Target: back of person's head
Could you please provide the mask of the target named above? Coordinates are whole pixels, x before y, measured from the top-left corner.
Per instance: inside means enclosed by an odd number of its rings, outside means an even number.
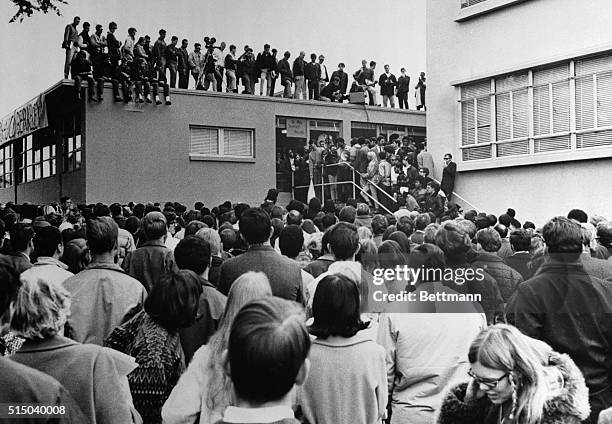
[[[322,209],[322,203],[320,199],[316,197],[313,197],[308,203],[308,209],[310,214],[314,215],[314,214]]]
[[[309,329],[310,333],[320,338],[325,339],[330,336],[351,337],[364,328],[364,325],[360,318],[360,295],[357,284],[353,280],[346,276],[341,274],[333,274],[325,277],[318,283],[313,300],[313,311],[314,321],[312,325]]]
[[[454,221],[448,221],[442,224],[435,237],[436,245],[445,253],[446,257],[459,255],[465,253],[471,246],[471,241],[467,232]]]
[[[237,233],[233,228],[229,228],[221,230],[220,235],[222,243],[223,249],[224,251],[228,252],[232,249],[235,248],[238,242],[239,235]]]
[[[309,219],[305,219],[300,226],[302,230],[308,234],[312,234],[317,232],[317,230],[313,220]]]
[[[305,207],[306,208],[305,204],[299,201],[300,200],[292,199],[286,207],[287,211],[295,210],[301,213],[302,215],[305,211]]]
[[[277,205],[274,205],[271,210],[271,211],[270,215],[271,219],[277,218],[282,220],[285,213],[285,209],[281,206]]]
[[[424,243],[435,244],[435,237],[441,225],[436,223],[431,223],[423,230],[424,234]]]
[[[332,226],[337,222],[336,216],[330,213],[326,213],[321,219],[321,230],[324,231],[331,227]]]
[[[396,224],[396,230],[402,232],[408,236],[408,237],[413,233],[414,229],[414,224],[411,218],[407,216],[404,216],[400,217]]]
[[[508,235],[508,227],[502,224],[498,224],[493,227],[499,234],[502,239],[506,238]]]
[[[571,209],[566,218],[574,220],[580,223],[584,223],[588,222],[588,218],[587,213],[580,209]]]
[[[421,213],[416,217],[415,222],[415,229],[418,230],[423,231],[427,225],[431,224],[431,219],[429,215],[425,213]]]
[[[215,256],[220,256],[222,247],[221,237],[218,232],[211,228],[204,227],[204,228],[199,229],[195,235],[208,243],[210,247],[210,255]]]
[[[195,235],[200,229],[209,227],[207,225],[201,221],[197,220],[192,220],[194,221],[189,221],[187,225],[185,227],[184,236]]]
[[[92,254],[99,254],[111,252],[118,244],[118,227],[116,223],[112,218],[106,216],[102,216],[94,219],[88,220],[86,225],[87,243]]]
[[[215,217],[209,214],[207,214],[202,217],[202,222],[208,226],[208,227],[213,229],[217,229],[217,223]]]
[[[200,276],[209,267],[211,259],[211,249],[209,243],[202,238],[195,235],[189,235],[180,241],[175,248],[174,253],[174,258],[179,269],[184,269],[191,270]]]
[[[416,246],[409,256],[408,265],[414,269],[420,269],[424,270],[419,275],[419,280],[417,284],[441,280],[441,272],[445,267],[445,256],[443,251],[438,246],[428,243],[423,243],[423,244]]]
[[[511,217],[507,214],[503,214],[499,216],[498,220],[499,224],[509,227],[511,225],[512,221],[512,217]]]
[[[356,199],[354,198],[348,198],[346,202],[346,206],[351,206],[356,209],[358,204]]]
[[[111,213],[111,216],[114,218],[118,216],[122,215],[123,211],[121,204],[118,203],[114,203],[110,205],[109,209]]]
[[[96,217],[107,216],[111,216],[111,211],[108,205],[102,204],[103,203],[99,203],[94,206],[93,212]]]
[[[514,252],[525,251],[529,251],[531,243],[531,236],[529,232],[524,229],[517,229],[512,232],[509,238],[510,243],[512,248]]]
[[[59,229],[53,226],[46,226],[38,230],[33,240],[36,254],[37,257],[45,256],[52,257],[59,249],[62,244],[62,237]]]
[[[35,233],[33,228],[31,224],[19,223],[14,224],[9,232],[10,239],[12,248],[16,252],[26,251],[29,243],[33,240]]]
[[[374,216],[371,224],[373,233],[375,236],[383,234],[389,225],[387,220],[385,216],[378,214]]]
[[[339,213],[339,220],[342,222],[351,223],[349,224],[354,224],[356,217],[357,212],[356,211],[355,207],[347,205],[342,208]]]
[[[358,237],[360,241],[365,240],[371,240],[373,236],[372,231],[367,227],[361,226],[363,227],[358,227],[357,230]]]
[[[301,384],[305,381],[308,366],[304,366],[310,349],[310,338],[304,323],[303,310],[296,304],[273,296],[253,301],[244,306],[236,316],[230,332],[227,358],[231,377],[237,397],[256,405],[282,400],[296,384]]]
[[[478,230],[484,229],[490,227],[491,223],[491,221],[485,216],[477,216],[474,221],[475,225]]]
[[[350,260],[355,254],[359,246],[359,239],[356,227],[352,224],[341,222],[330,228],[328,236],[329,244],[330,249],[336,260]]]
[[[8,310],[10,305],[16,298],[20,285],[19,275],[13,268],[6,265],[0,264],[0,325],[4,324],[3,316]]]
[[[489,228],[479,230],[476,235],[476,239],[479,244],[484,251],[494,253],[498,251],[501,247],[501,238],[498,232],[494,229],[489,227]]]
[[[280,232],[279,239],[279,247],[282,254],[290,258],[294,258],[298,256],[298,255],[302,249],[304,242],[304,237],[302,229],[296,225],[288,225]]]
[[[494,227],[497,223],[497,218],[496,216],[492,214],[485,215],[487,216],[485,217],[489,220],[490,226]]]
[[[248,244],[259,244],[264,243],[269,240],[271,233],[271,223],[269,215],[260,208],[250,208],[243,212],[240,222],[239,220],[239,228],[240,232]]]
[[[290,210],[286,217],[287,226],[288,225],[301,225],[303,219],[302,215],[299,211],[295,210]]]
[[[176,331],[177,329],[191,326],[195,321],[198,310],[199,298],[202,291],[202,284],[199,276],[191,270],[184,269],[165,274],[154,284],[145,301],[144,305],[144,309],[151,317],[154,321],[163,327],[168,331]]]
[[[407,256],[410,252],[410,240],[408,236],[404,232],[400,231],[393,231],[389,236],[387,240],[397,242],[400,247],[402,252]]]
[[[10,328],[15,334],[28,340],[44,340],[60,333],[63,329],[70,311],[70,295],[61,283],[56,282],[35,276],[21,278],[21,286],[18,291],[15,299],[10,308]]]
[[[563,259],[568,261],[572,261],[577,259],[582,251],[582,234],[580,225],[570,219],[563,217],[555,217],[545,224],[542,230],[542,234],[547,247],[548,253],[558,259]]]
[[[133,216],[128,217],[125,224],[125,228],[130,234],[135,235],[138,231],[140,228],[141,224],[140,220],[137,216],[133,215]]]
[[[612,249],[612,222],[604,221],[598,224],[596,228],[597,230],[597,236],[599,240],[599,243],[609,249]]]
[[[87,240],[83,238],[75,238],[64,244],[64,249],[61,261],[68,266],[68,270],[74,274],[79,273],[87,267],[91,261],[90,250],[87,244]]]
[[[370,209],[368,205],[364,203],[359,203],[357,207],[357,211],[356,211],[358,216],[362,216],[369,215],[370,213]]]
[[[151,240],[150,241],[159,239],[167,234],[167,222],[166,218],[163,213],[156,211],[152,211],[147,213],[142,220],[142,228],[147,240]]]
[[[389,240],[382,242],[378,249],[378,259],[380,267],[383,268],[394,269],[398,266],[407,265],[407,254],[403,250],[399,243],[393,240]]]

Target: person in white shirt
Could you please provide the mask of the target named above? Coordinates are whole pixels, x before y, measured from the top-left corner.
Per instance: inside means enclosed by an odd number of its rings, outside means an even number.
[[[217,69],[216,78],[216,92],[222,92],[223,77],[225,66],[225,58],[224,51],[226,46],[226,42],[221,42],[219,47],[215,48],[213,52],[213,57],[214,57]]]
[[[128,30],[128,36],[126,39],[122,48],[122,56],[125,61],[129,62],[134,60],[134,51],[135,43],[136,29],[131,26]]]
[[[203,89],[203,86],[201,84],[200,76],[204,69],[205,60],[204,56],[201,51],[201,43],[194,43],[194,50],[189,56],[188,60],[191,74],[195,81],[196,89]],[[199,80],[200,84],[198,85]]]
[[[323,63],[325,58],[323,55],[320,55],[318,59],[319,59],[319,65],[321,72],[321,76],[319,82],[319,93],[326,86],[329,81],[329,76],[326,65]]]

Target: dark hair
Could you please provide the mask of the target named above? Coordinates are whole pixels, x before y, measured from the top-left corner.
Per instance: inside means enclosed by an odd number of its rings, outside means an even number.
[[[367,327],[360,319],[360,294],[357,284],[348,277],[341,274],[333,274],[325,277],[318,283],[313,300],[313,310],[314,322],[309,329],[310,333],[324,340],[330,336],[351,337],[361,330]]]
[[[372,219],[371,223],[372,231],[375,236],[384,233],[384,232],[389,224],[388,223],[387,219],[383,215],[377,214]]]
[[[356,227],[352,224],[340,222],[329,229],[328,238],[331,250],[337,261],[338,260],[347,260],[353,257],[359,246],[359,238]]]
[[[522,228],[525,229],[531,229],[535,230],[536,228],[535,224],[534,223],[529,221],[525,221]]]
[[[94,206],[93,211],[93,212],[96,217],[107,216],[111,216],[111,211],[108,205],[102,204],[103,203],[99,203]]]
[[[507,227],[508,227],[511,225],[512,221],[512,217],[511,217],[507,214],[503,214],[499,216],[498,220],[499,224],[501,224]]]
[[[330,213],[324,215],[321,219],[321,223],[322,229],[320,230],[324,231],[332,226],[336,223],[336,219],[335,215],[334,215]]]
[[[186,236],[195,235],[200,228],[204,228],[208,227],[208,225],[198,220],[192,220],[185,226],[185,229],[184,234],[186,238]]]
[[[211,258],[211,249],[209,243],[200,237],[193,235],[189,235],[179,242],[175,248],[174,253],[174,258],[179,269],[185,269],[190,270],[199,275],[203,273],[209,266]]]
[[[118,240],[118,226],[112,218],[104,216],[89,220],[88,219],[86,226],[87,244],[90,250],[93,254],[111,252],[113,248],[117,246]]]
[[[295,225],[288,225],[284,228],[283,228],[279,235],[278,241],[280,250],[282,254],[290,258],[294,258],[298,256],[303,246],[304,242],[304,237],[303,230],[299,226]]]
[[[303,214],[305,210],[305,204],[297,200],[293,199],[289,203],[286,207],[287,211],[295,210]]]
[[[567,260],[576,260],[582,251],[582,234],[580,225],[568,218],[562,217],[555,217],[545,224],[542,230],[542,234],[550,255],[563,254]]]
[[[244,212],[245,211],[251,207],[248,204],[244,203],[239,203],[234,207],[234,211],[235,217],[239,220]]]
[[[196,315],[198,310],[199,298],[202,291],[202,286],[200,278],[193,271],[187,270],[179,270],[164,275],[154,284],[145,301],[144,305],[144,309],[151,317],[156,322],[167,330],[172,332],[178,329],[191,326],[195,321]]]
[[[435,237],[436,245],[445,253],[446,257],[453,256],[467,252],[471,246],[471,240],[466,230],[460,225],[454,221],[447,221],[442,224]]]
[[[378,255],[378,260],[381,268],[395,269],[396,266],[401,265],[407,265],[408,258],[399,243],[393,240],[387,240],[382,242],[377,251]]]
[[[436,281],[436,272],[430,272],[430,270],[440,272],[446,268],[445,256],[443,251],[438,246],[427,243],[416,246],[409,258],[409,266],[415,269],[421,268],[424,272],[420,273],[421,280],[417,283]]]
[[[69,241],[64,244],[64,250],[61,261],[68,266],[68,270],[74,274],[76,274],[85,269],[91,260],[89,253],[90,251],[87,245],[87,241],[83,238],[77,238]]]
[[[568,219],[572,219],[577,221],[580,223],[586,223],[588,222],[588,218],[587,214],[583,210],[577,209],[573,209],[568,213],[567,217]]]
[[[165,216],[161,212],[155,211],[151,211],[145,215],[145,216],[142,220],[142,228],[147,240],[154,240],[158,239],[167,234],[167,221]]]
[[[410,236],[413,232],[414,226],[413,222],[410,217],[406,216],[401,216],[403,217],[400,217],[396,224],[396,230],[399,231],[403,232],[406,236]]]
[[[268,240],[271,234],[271,223],[269,215],[260,208],[249,208],[243,213],[239,223],[239,230],[247,243],[252,244],[264,243]]]
[[[509,240],[513,250],[517,252],[522,251],[529,251],[531,243],[531,235],[524,229],[517,229],[511,233]]]
[[[431,187],[436,193],[439,192],[440,188],[440,185],[435,181],[429,181],[427,184],[427,186]]]
[[[476,237],[477,242],[479,243],[484,251],[493,253],[498,251],[501,247],[501,238],[499,234],[495,229],[488,227],[489,228],[482,229],[477,232]]]
[[[390,241],[394,241],[398,243],[403,253],[407,255],[411,252],[410,246],[410,242],[409,238],[404,232],[400,231],[394,231],[389,235],[388,240]]]
[[[39,229],[36,233],[34,240],[35,252],[37,257],[44,256],[52,257],[58,249],[58,245],[62,244],[62,237],[59,229],[53,226],[47,226]]]
[[[210,228],[216,229],[217,227],[217,223],[215,217],[209,214],[207,214],[202,217],[202,222],[208,226]]]
[[[286,217],[286,221],[287,225],[298,225],[298,226],[302,224],[303,217],[302,215],[299,211],[295,210],[290,210]]]
[[[0,264],[0,318],[8,310],[9,306],[16,298],[20,285],[19,275],[16,270],[9,266],[8,265]],[[5,353],[0,351],[0,357]]]
[[[494,228],[499,234],[502,239],[507,237],[508,235],[508,227],[502,224],[496,224]]]
[[[277,297],[268,297],[248,302],[237,314],[232,325],[228,345],[228,359],[233,385],[237,395],[243,399],[260,404],[281,399],[291,390],[309,352],[311,343],[308,333],[304,324],[302,310],[296,304]]]
[[[140,227],[140,219],[137,217],[133,215],[133,216],[128,217],[125,223],[125,229],[129,232],[134,236],[138,231]]]
[[[429,215],[425,213],[421,213],[416,217],[415,222],[415,226],[416,230],[423,230],[431,223],[431,219]]]
[[[35,233],[33,228],[31,224],[19,223],[15,223],[12,227],[9,232],[10,237],[10,241],[12,249],[16,252],[21,251],[25,251],[27,247],[29,242],[34,238]]]
[[[347,223],[354,224],[356,217],[356,208],[352,206],[347,205],[342,208],[339,213],[339,220]]]

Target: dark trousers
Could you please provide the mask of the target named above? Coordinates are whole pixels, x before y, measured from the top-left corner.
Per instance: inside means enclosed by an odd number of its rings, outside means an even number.
[[[183,89],[187,89],[189,84],[189,71],[186,69],[179,69],[178,76],[179,80],[178,82],[179,88]]]
[[[273,97],[274,97],[275,87],[275,85],[277,78],[272,78],[270,84],[270,96]]]
[[[218,92],[222,92],[222,87],[224,71],[224,68],[219,68],[219,69],[218,73],[215,74],[216,84],[216,91]]]
[[[176,62],[167,62],[166,67],[166,68],[170,70],[170,87],[172,88],[176,88],[177,76],[177,71],[178,63]]]
[[[399,105],[400,109],[409,109],[407,100],[408,92],[397,92],[397,96],[399,101]]]
[[[81,99],[80,98],[81,94],[82,82],[83,79],[87,80],[88,84],[88,96],[91,100],[92,99],[94,95],[94,80],[92,76],[88,75],[76,75],[75,77],[74,75],[75,86],[74,84],[77,94],[77,98]]]
[[[319,100],[320,98],[320,93],[319,82],[317,81],[312,80],[308,80],[308,98],[312,100]]]

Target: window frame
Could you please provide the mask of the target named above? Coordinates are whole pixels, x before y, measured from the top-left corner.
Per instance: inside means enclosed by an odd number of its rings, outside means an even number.
[[[189,124],[189,159],[196,161],[200,160],[207,161],[234,162],[241,162],[252,163],[256,162],[256,132],[255,128],[234,127],[221,127],[198,124]],[[245,156],[225,154],[224,143],[225,145],[224,138],[225,131],[244,131],[250,133],[251,143],[251,156]],[[196,153],[192,151],[192,137],[191,133],[192,129],[202,129],[217,130],[217,148],[218,154],[208,154]]]

